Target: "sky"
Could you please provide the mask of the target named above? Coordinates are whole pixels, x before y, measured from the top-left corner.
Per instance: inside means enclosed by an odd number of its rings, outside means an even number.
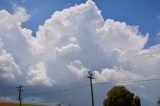
[[[86,105],[91,105],[89,82],[90,81],[86,78],[90,69],[95,75],[96,79],[94,79],[95,103],[97,105],[101,105],[109,89],[118,84],[117,82],[122,81],[158,79],[160,75],[159,67],[160,61],[160,1],[158,0],[151,1],[141,0],[92,0],[29,0],[0,0],[0,85],[2,86],[0,89],[0,100],[15,100],[17,93],[15,86],[24,85],[24,91],[25,102],[51,102],[56,103],[60,102],[65,105],[71,104],[79,106]],[[156,105],[156,101],[159,96],[159,81],[152,80],[152,81],[141,82],[137,83],[133,82],[128,84],[124,83],[120,83],[142,98],[142,105]],[[101,83],[110,83],[108,82],[116,82],[114,84],[98,84]]]

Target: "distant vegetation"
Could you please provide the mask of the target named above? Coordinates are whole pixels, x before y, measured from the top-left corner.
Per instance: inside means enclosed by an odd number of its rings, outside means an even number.
[[[160,106],[160,98],[158,98],[157,105],[158,106]]]

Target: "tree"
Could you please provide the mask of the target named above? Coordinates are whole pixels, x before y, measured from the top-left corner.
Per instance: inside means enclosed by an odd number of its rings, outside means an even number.
[[[157,105],[160,106],[160,97],[157,102]]]
[[[103,105],[106,106],[141,106],[140,103],[140,99],[137,95],[135,99],[134,98],[134,93],[131,92],[123,86],[116,86],[112,88],[107,94],[107,98],[103,101]],[[137,105],[138,104],[140,105]]]
[[[134,103],[135,105],[133,106],[141,106],[141,102],[140,97],[136,96],[134,99]]]
[[[62,104],[60,103],[56,106],[62,106]]]

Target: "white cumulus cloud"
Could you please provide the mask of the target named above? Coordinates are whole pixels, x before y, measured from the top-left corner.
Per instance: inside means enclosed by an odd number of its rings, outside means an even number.
[[[27,77],[27,84],[32,85],[32,86],[35,85],[41,85],[42,84],[46,86],[52,86],[54,82],[51,78],[49,78],[47,74],[48,74],[47,71],[47,70],[44,63],[40,62],[42,63],[39,63],[34,66],[29,68],[29,71],[27,75],[28,79]]]

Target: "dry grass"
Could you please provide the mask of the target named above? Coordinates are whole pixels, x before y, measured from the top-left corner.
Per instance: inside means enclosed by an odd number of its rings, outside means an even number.
[[[15,103],[0,103],[0,106],[19,106],[19,104]],[[38,105],[26,104],[22,104],[22,106],[41,106],[43,105]]]

